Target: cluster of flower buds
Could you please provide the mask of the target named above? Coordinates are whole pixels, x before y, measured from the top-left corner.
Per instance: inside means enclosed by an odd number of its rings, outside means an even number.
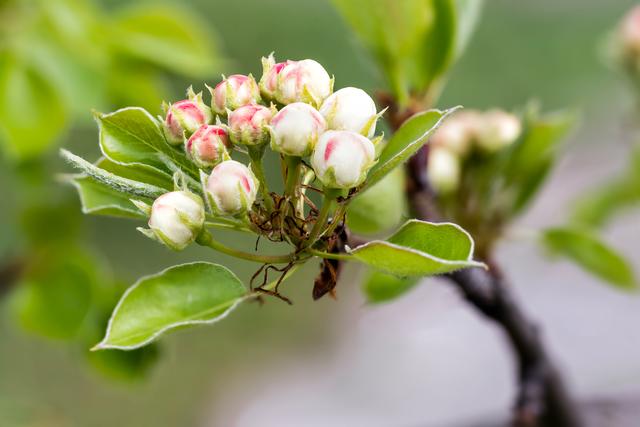
[[[428,179],[435,189],[441,193],[449,193],[456,190],[459,186],[462,170],[461,163],[474,148],[486,153],[494,153],[514,143],[520,137],[522,130],[521,120],[516,116],[501,110],[490,110],[485,112],[465,110],[446,120],[437,130],[431,139],[427,170]]]
[[[271,55],[262,59],[263,73],[258,83],[251,75],[230,75],[213,87],[207,86],[211,96],[210,106],[203,101],[202,93],[196,93],[190,88],[187,93],[187,99],[164,105],[165,113],[162,124],[163,132],[168,144],[175,146],[182,145],[187,156],[201,172],[202,193],[212,214],[220,216],[243,217],[254,208],[260,187],[266,188],[262,175],[256,172],[255,153],[262,154],[267,146],[284,157],[307,158],[316,177],[326,189],[349,190],[362,184],[376,160],[376,144],[380,137],[372,140],[380,116],[373,99],[361,89],[349,87],[333,92],[333,80],[321,64],[311,59],[279,62]],[[182,198],[161,196],[149,210],[151,217],[149,234],[173,248],[181,248],[195,239],[197,224],[184,201],[199,197],[184,191],[167,194],[180,194]],[[231,158],[235,148],[240,152],[250,153],[251,168]],[[171,220],[181,222],[170,227]],[[170,213],[160,214],[161,208]]]

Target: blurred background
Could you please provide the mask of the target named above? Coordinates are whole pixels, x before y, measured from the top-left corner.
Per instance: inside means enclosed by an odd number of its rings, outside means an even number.
[[[87,355],[98,331],[83,331],[81,344],[71,345],[63,327],[35,313],[60,291],[43,297],[17,289],[0,289],[0,422],[2,426],[369,426],[455,426],[488,425],[507,418],[514,390],[514,365],[500,333],[463,303],[450,285],[431,279],[391,305],[366,306],[358,288],[359,268],[348,267],[338,289],[338,300],[311,301],[311,283],[316,270],[308,265],[284,290],[296,303],[291,307],[274,300],[262,306],[249,303],[223,323],[173,334],[151,351],[129,359],[105,361]],[[5,265],[30,256],[64,258],[61,276],[78,275],[100,283],[90,290],[72,289],[67,292],[89,299],[101,292],[116,296],[135,279],[181,261],[212,258],[210,253],[193,248],[176,254],[134,232],[135,221],[81,215],[74,188],[57,183],[54,174],[68,170],[56,154],[59,145],[92,159],[100,157],[91,110],[109,111],[128,104],[142,105],[159,115],[161,99],[181,99],[189,83],[199,90],[218,81],[222,72],[261,74],[260,57],[274,50],[278,58],[315,58],[336,76],[336,87],[359,86],[371,92],[385,83],[329,1],[276,0],[141,2],[106,0],[92,2],[59,0],[25,2],[0,0],[0,47],[22,46],[0,58],[2,150],[0,154],[0,258]],[[623,169],[631,140],[634,101],[620,75],[607,67],[598,52],[604,38],[633,2],[624,0],[578,0],[522,2],[489,0],[465,55],[456,66],[438,107],[517,108],[536,98],[548,110],[574,106],[582,112],[582,122],[573,135],[558,166],[531,210],[519,222],[525,227],[556,224],[566,218],[577,194]],[[528,242],[506,242],[497,252],[526,310],[537,319],[579,399],[632,399],[640,395],[640,299],[605,286],[568,263],[549,264]],[[640,268],[640,220],[632,211],[606,229],[606,239],[626,253],[636,269]],[[215,261],[229,265],[243,280],[251,276],[254,267],[221,255]],[[27,152],[8,138],[29,140],[46,148],[44,154]],[[72,323],[77,300],[69,300],[63,313]],[[170,58],[162,54],[163,45],[184,53]],[[141,374],[139,368],[158,356],[158,364]],[[90,366],[96,365],[116,379],[106,379]],[[162,40],[169,27],[176,39]],[[32,99],[29,104],[22,98],[27,89]]]

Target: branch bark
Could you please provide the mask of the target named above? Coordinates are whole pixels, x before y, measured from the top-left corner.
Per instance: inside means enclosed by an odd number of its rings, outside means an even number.
[[[582,425],[576,407],[565,386],[562,378],[547,352],[536,325],[528,318],[512,294],[509,286],[495,263],[489,262],[491,270],[473,269],[460,270],[447,276],[458,288],[467,302],[502,329],[507,337],[517,359],[519,368],[519,390],[513,414],[512,425],[516,427],[535,427],[540,426],[577,427]],[[417,216],[423,220],[436,221],[441,219],[434,201],[434,194],[426,179],[426,169],[428,149],[425,145],[407,164],[407,193],[410,205]]]

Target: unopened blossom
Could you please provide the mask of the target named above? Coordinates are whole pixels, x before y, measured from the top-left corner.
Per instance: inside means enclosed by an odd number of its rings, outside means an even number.
[[[231,141],[236,144],[251,145],[259,145],[268,142],[269,138],[269,125],[273,114],[273,110],[264,106],[256,104],[250,104],[239,108],[229,113],[228,125],[230,130]]]
[[[369,170],[375,162],[375,146],[369,139],[358,133],[350,131],[338,131],[330,130],[321,135],[311,157],[311,163],[318,179],[328,188],[337,188],[346,189],[354,187],[360,184],[364,181]]]
[[[271,121],[271,148],[276,151],[288,155],[300,157],[310,155],[319,137],[327,128],[326,122],[323,116],[314,108],[308,104],[298,102],[287,105],[276,114]]]
[[[183,143],[185,137],[188,137],[204,124],[212,123],[212,114],[210,108],[204,104],[201,93],[195,94],[190,88],[188,94],[188,99],[182,100],[166,106],[166,116],[163,125],[163,132],[167,141],[172,145],[179,145]]]
[[[320,109],[320,113],[324,116],[327,121],[329,129],[336,130],[348,130],[360,133],[370,138],[374,135],[376,128],[376,122],[378,117],[375,104],[373,100],[366,92],[361,89],[353,87],[347,87],[339,90],[328,97],[323,103]]]
[[[249,168],[243,164],[234,160],[227,160],[217,165],[211,173],[206,182],[206,190],[213,209],[219,214],[224,215],[236,215],[244,213],[251,208],[255,200],[259,186],[259,182]]]
[[[231,147],[228,132],[223,126],[215,125],[202,125],[185,143],[185,150],[191,160],[199,167],[204,169],[211,168],[229,158],[227,149]]]
[[[433,146],[443,147],[458,155],[465,155],[470,149],[472,143],[476,136],[481,117],[479,113],[475,111],[465,111],[456,113],[451,117],[446,119],[430,139],[430,144]]]
[[[251,75],[247,76],[245,75],[235,74],[226,78],[212,89],[208,88],[212,96],[212,109],[215,113],[222,115],[226,114],[227,110],[234,110],[242,106],[258,102],[261,100],[258,85],[255,80]]]
[[[461,172],[460,161],[458,156],[450,150],[446,148],[438,146],[433,146],[429,152],[427,168],[427,176],[430,183],[437,192],[442,193],[449,193],[456,190],[459,185]]]
[[[522,127],[520,119],[516,116],[501,110],[492,110],[483,114],[478,125],[476,138],[478,146],[482,149],[489,152],[494,152],[515,142],[522,132]]]
[[[286,61],[282,63],[276,63],[272,55],[262,63],[264,70],[260,85],[263,95],[282,104],[288,104],[296,102],[303,102],[311,104],[315,107],[319,107],[322,103],[332,92],[333,81],[323,66],[316,61],[309,59],[297,61]]]
[[[147,232],[145,234],[152,236],[174,250],[181,250],[193,242],[203,228],[205,218],[204,205],[202,200],[199,196],[187,191],[175,191],[164,194],[156,199],[151,207],[150,218],[148,224],[152,235]]]

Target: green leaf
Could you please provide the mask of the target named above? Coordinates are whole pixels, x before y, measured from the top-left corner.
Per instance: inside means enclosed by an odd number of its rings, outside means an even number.
[[[158,360],[161,353],[156,342],[144,347],[125,352],[117,350],[106,350],[94,352],[89,352],[87,356],[90,364],[98,371],[105,376],[117,380],[130,382],[144,379]]]
[[[456,59],[462,55],[468,44],[480,19],[484,0],[456,0],[457,18],[457,28],[455,54]]]
[[[77,168],[97,182],[109,187],[118,192],[134,196],[154,199],[167,192],[167,190],[153,185],[144,183],[121,177],[98,167],[77,156],[66,150],[62,149],[60,151],[63,158],[69,162],[73,166]]]
[[[398,166],[405,162],[423,146],[441,123],[447,117],[460,107],[456,107],[444,111],[436,110],[431,110],[416,114],[405,122],[394,134],[382,152],[378,160],[378,163],[373,167],[365,184],[367,187],[372,186]]]
[[[534,110],[525,119],[525,128],[523,136],[514,146],[509,156],[505,171],[505,183],[511,190],[513,194],[512,214],[517,214],[523,210],[538,192],[555,162],[560,142],[564,139],[575,124],[577,119],[575,114],[571,112],[561,112],[541,117]]]
[[[192,77],[201,77],[210,76],[220,64],[216,60],[220,55],[213,41],[213,35],[208,30],[211,26],[180,8],[165,6],[153,6],[146,4],[142,6],[130,7],[120,12],[114,20],[112,28],[113,32],[112,42],[116,51],[154,64],[163,68]]]
[[[118,192],[107,186],[88,177],[80,177],[69,180],[76,188],[79,194],[82,207],[82,212],[86,214],[112,216],[130,218],[145,218],[145,215],[137,208],[133,204],[127,196],[122,193]]]
[[[385,73],[393,92],[403,103],[408,97],[410,90],[420,90],[425,89],[440,76],[446,72],[451,62],[455,45],[456,24],[455,19],[455,6],[453,0],[333,0],[334,4],[362,41],[371,51]]]
[[[358,194],[348,205],[347,223],[350,230],[359,234],[374,234],[390,230],[399,224],[406,212],[406,197],[404,192],[405,182],[405,174],[401,168],[397,168],[364,192]]]
[[[404,294],[413,288],[419,281],[417,277],[409,277],[401,278],[393,275],[382,273],[378,271],[371,271],[363,284],[363,290],[369,303],[374,303],[374,304],[387,302],[396,298]]]
[[[166,172],[143,165],[125,165],[114,162],[104,157],[97,161],[95,165],[100,168],[117,176],[163,188],[169,191],[173,191],[173,179],[172,175]]]
[[[451,223],[432,223],[416,220],[410,220],[401,227],[398,231],[385,241],[375,240],[360,246],[350,251],[351,255],[358,260],[375,268],[400,277],[417,276],[423,276],[441,274],[468,267],[484,267],[483,263],[472,260],[474,243],[470,235],[460,227]]]
[[[38,155],[50,147],[65,129],[67,118],[67,113],[60,94],[48,79],[38,69],[22,63],[5,51],[0,56],[0,140],[6,152],[13,157],[19,159],[27,159]]]
[[[143,346],[155,340],[162,334],[173,329],[199,324],[213,323],[225,317],[241,302],[247,297],[247,290],[239,279],[229,270],[223,266],[204,262],[196,262],[172,267],[157,274],[142,278],[126,291],[115,308],[110,320],[105,337],[94,349],[116,349],[129,350]]]
[[[57,246],[51,249],[32,254],[32,265],[26,276],[17,287],[12,299],[12,308],[22,326],[28,331],[53,339],[68,340],[76,337],[91,306],[93,290],[98,279],[96,261],[81,250],[66,246]]]
[[[637,288],[632,269],[623,256],[600,240],[593,233],[575,228],[553,228],[545,231],[542,237],[542,243],[550,250],[552,254],[566,257],[583,267],[587,271],[617,287],[624,290],[632,290]]]

